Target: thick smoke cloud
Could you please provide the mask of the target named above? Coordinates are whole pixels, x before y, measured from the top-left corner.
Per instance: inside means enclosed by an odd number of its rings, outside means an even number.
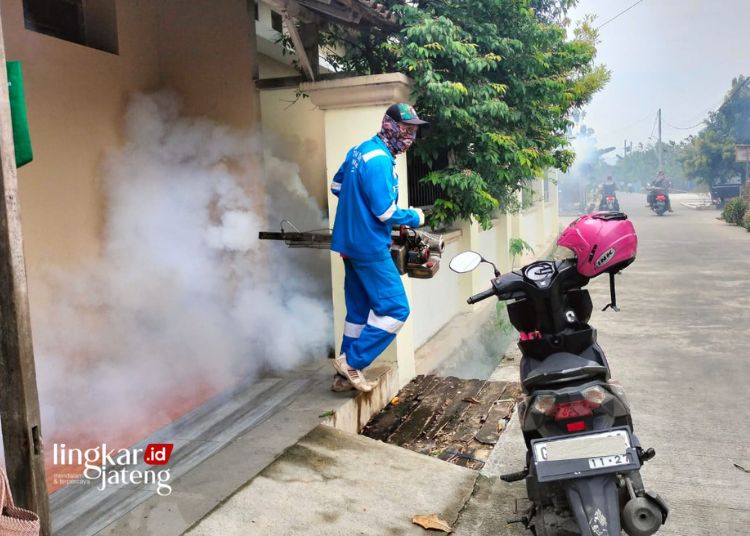
[[[144,421],[166,420],[165,401],[189,400],[269,369],[291,368],[307,359],[325,357],[332,337],[327,251],[289,250],[281,244],[258,241],[259,230],[277,229],[280,220],[287,217],[303,228],[327,228],[319,208],[303,188],[295,165],[274,158],[251,133],[235,131],[209,120],[180,117],[178,98],[169,92],[134,97],[124,119],[125,147],[107,157],[104,173],[106,212],[104,244],[100,260],[83,262],[76,270],[49,272],[41,283],[48,307],[31,311],[43,421],[46,437],[92,434],[87,439],[102,441],[98,434],[113,433]]]

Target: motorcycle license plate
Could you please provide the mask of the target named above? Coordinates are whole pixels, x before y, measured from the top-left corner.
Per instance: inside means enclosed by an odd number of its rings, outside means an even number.
[[[582,434],[548,439],[532,440],[532,451],[539,481],[558,480],[568,478],[575,478],[589,475],[632,470],[640,467],[629,431],[624,428],[603,432]]]

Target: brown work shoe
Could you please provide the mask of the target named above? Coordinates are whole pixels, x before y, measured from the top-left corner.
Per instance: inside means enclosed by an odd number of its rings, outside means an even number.
[[[372,391],[373,387],[366,379],[363,372],[350,366],[346,360],[346,354],[342,354],[333,360],[333,366],[344,378],[350,382],[355,389],[364,392],[368,392]]]
[[[331,389],[334,392],[345,392],[350,391],[355,389],[354,385],[346,378],[337,372],[334,377]],[[373,389],[377,382],[367,382]]]
[[[334,392],[344,392],[356,389],[347,378],[338,373],[336,373],[334,377],[331,389]]]

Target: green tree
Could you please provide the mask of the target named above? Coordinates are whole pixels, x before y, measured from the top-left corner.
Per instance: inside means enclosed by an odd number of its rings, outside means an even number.
[[[418,2],[414,5],[393,1],[386,4],[399,14],[402,25],[400,32],[389,35],[372,31],[358,35],[349,30],[334,29],[324,39],[327,44],[343,45],[344,52],[331,59],[339,67],[361,73],[402,71],[414,79],[417,107],[431,122],[429,134],[412,149],[414,156],[428,163],[433,162],[441,151],[449,151],[448,168],[429,174],[424,180],[442,186],[445,196],[436,202],[431,224],[441,226],[454,220],[472,217],[488,228],[495,210],[514,210],[518,208],[517,193],[549,167],[567,170],[574,158],[566,136],[571,111],[585,104],[608,81],[609,73],[604,67],[594,65],[596,34],[591,19],[585,20],[568,39],[565,13],[575,0],[443,0]]]
[[[657,148],[655,144],[649,144],[645,146],[640,145],[621,158],[618,154],[618,159],[611,173],[616,179],[618,183],[632,183],[643,187],[654,178],[658,171],[659,167]],[[676,187],[688,188],[689,184],[682,166],[681,160],[684,150],[684,146],[673,141],[662,144],[662,169]]]
[[[688,177],[711,185],[725,182],[733,177],[744,175],[745,164],[735,161],[735,144],[750,144],[750,78],[741,77],[732,81],[732,87],[718,110],[709,114],[705,128],[695,136],[690,137],[681,155],[681,161],[685,172]]]

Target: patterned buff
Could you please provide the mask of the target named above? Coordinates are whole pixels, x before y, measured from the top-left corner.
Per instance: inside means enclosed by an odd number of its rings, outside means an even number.
[[[381,130],[379,131],[378,135],[386,144],[391,152],[394,156],[404,152],[410,147],[416,138],[416,128],[412,133],[407,132],[400,126],[398,122],[386,114],[383,119]]]

